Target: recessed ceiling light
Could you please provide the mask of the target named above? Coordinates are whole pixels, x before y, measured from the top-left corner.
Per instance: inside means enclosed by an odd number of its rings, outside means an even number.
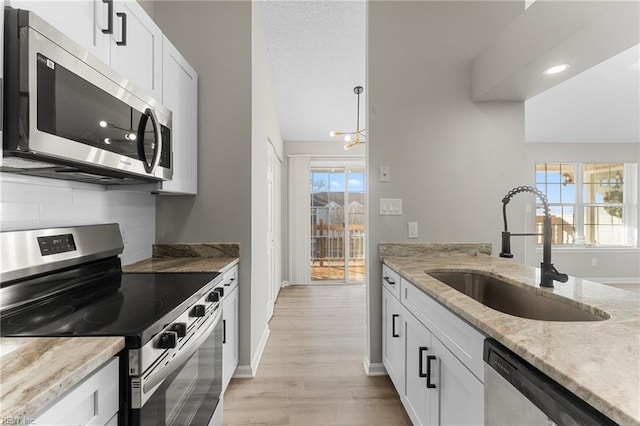
[[[555,66],[550,67],[543,72],[545,75],[549,75],[556,74],[562,72],[566,70],[570,67],[570,65],[565,63],[566,64],[553,65]]]

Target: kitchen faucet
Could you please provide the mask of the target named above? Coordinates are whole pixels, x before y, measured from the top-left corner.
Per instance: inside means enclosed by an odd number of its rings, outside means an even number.
[[[568,281],[568,275],[558,272],[551,261],[551,222],[548,202],[545,194],[533,187],[529,186],[519,186],[509,191],[502,200],[503,206],[504,230],[502,233],[502,249],[499,256],[506,258],[513,258],[510,247],[510,236],[537,236],[541,234],[529,233],[513,234],[508,231],[506,211],[506,206],[515,195],[522,192],[529,192],[538,196],[542,203],[544,209],[543,232],[543,260],[541,263],[541,276],[540,287],[554,288],[553,281],[555,280],[563,283]]]

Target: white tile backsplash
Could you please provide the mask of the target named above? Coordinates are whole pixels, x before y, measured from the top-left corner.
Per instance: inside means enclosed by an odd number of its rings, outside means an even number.
[[[129,191],[125,189],[109,190],[104,186],[10,174],[0,172],[0,230],[4,231],[105,223],[119,223],[125,239],[125,249],[121,256],[123,264],[129,264],[151,256],[152,245],[155,241],[155,224],[156,204],[155,196],[144,190]]]

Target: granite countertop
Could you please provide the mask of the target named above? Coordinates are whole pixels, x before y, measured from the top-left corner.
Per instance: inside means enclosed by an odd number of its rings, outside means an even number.
[[[239,262],[239,245],[234,243],[194,243],[192,244],[157,244],[153,246],[153,257],[130,265],[123,266],[123,271],[127,273],[178,273],[201,272],[219,272],[223,273]]]
[[[459,252],[446,245],[421,244],[415,245],[381,243],[381,258],[383,262],[442,304],[490,337],[494,338],[600,411],[618,423],[640,425],[640,294],[619,289],[571,276],[567,283],[555,283],[555,288],[541,290],[551,297],[563,296],[583,305],[588,305],[591,312],[603,311],[610,315],[608,320],[589,322],[558,322],[533,320],[512,316],[489,308],[427,275],[425,271],[481,271],[488,275],[497,276],[520,286],[532,286],[539,290],[539,269],[517,263],[511,260],[488,256],[486,245],[468,246]]]
[[[71,337],[69,338],[0,338],[0,422],[8,421],[12,424],[28,424],[40,411],[114,356],[124,348],[124,337]]]

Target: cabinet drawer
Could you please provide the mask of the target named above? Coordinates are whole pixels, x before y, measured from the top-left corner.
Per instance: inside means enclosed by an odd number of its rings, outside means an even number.
[[[236,265],[224,273],[222,281],[226,292],[230,292],[237,287],[238,283],[238,266]]]
[[[430,297],[421,290],[405,279],[401,279],[401,303],[422,322],[480,381],[484,383],[483,352],[483,345],[485,336],[469,324]]]
[[[117,356],[65,394],[36,418],[34,424],[39,425],[106,425],[115,418],[117,424],[117,414],[119,407],[119,388],[118,384],[119,372],[119,364]]]
[[[383,264],[382,269],[382,281],[383,287],[388,289],[399,301],[400,298],[400,278],[399,274],[387,266]]]

